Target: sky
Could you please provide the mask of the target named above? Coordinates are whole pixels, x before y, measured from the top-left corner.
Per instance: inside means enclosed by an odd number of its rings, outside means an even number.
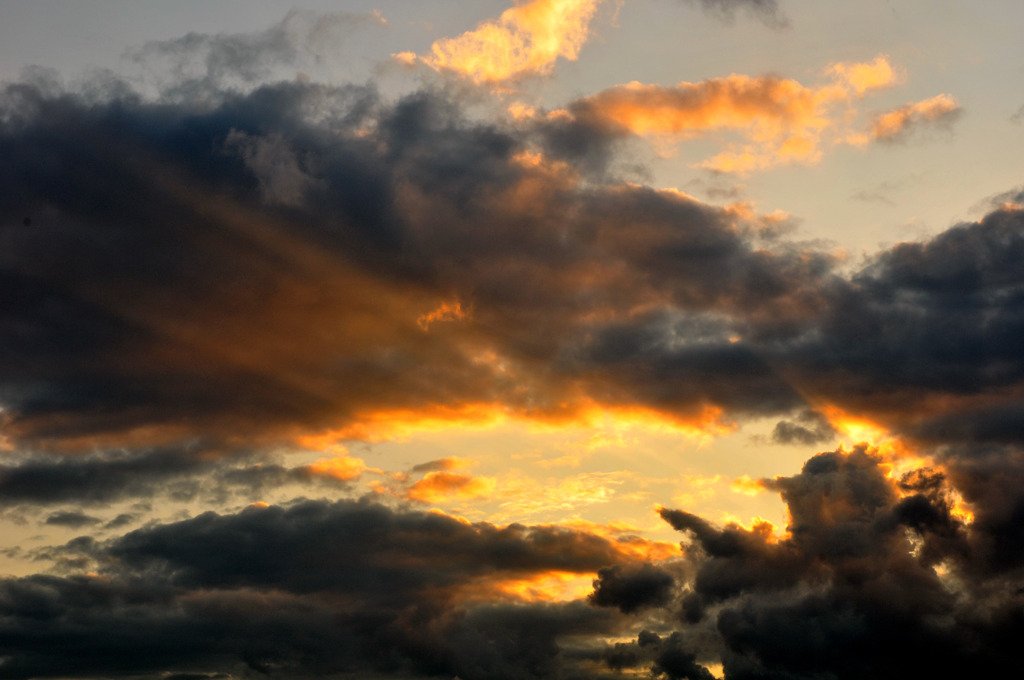
[[[212,680],[229,678],[793,680],[981,676],[1022,668],[1017,647],[1024,630],[1024,119],[1024,6],[1019,2],[742,0],[216,1],[41,0],[0,2],[0,678]]]

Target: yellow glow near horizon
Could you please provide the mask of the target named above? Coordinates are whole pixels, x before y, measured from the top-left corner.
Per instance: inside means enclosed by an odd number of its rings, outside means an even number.
[[[733,433],[739,425],[724,420],[724,411],[717,406],[704,405],[687,414],[674,414],[643,406],[604,404],[586,397],[548,407],[529,410],[518,408],[499,402],[477,402],[454,405],[435,404],[416,409],[410,408],[384,409],[359,415],[347,426],[295,438],[298,444],[310,449],[323,450],[345,441],[383,442],[405,440],[416,434],[452,430],[491,430],[504,425],[521,425],[533,432],[547,432],[576,428],[593,428],[616,435],[633,430],[661,433],[675,433],[699,441]]]

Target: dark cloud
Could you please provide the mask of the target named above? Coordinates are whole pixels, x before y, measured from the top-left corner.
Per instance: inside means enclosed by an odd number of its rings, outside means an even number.
[[[45,505],[72,502],[97,504],[110,502],[128,496],[152,496],[162,485],[208,470],[201,456],[176,448],[168,448],[130,454],[85,456],[77,458],[34,458],[11,465],[0,466],[0,505],[31,504]]]
[[[649,606],[666,604],[672,594],[675,581],[670,572],[648,563],[635,565],[617,565],[603,568],[598,571],[598,579],[594,581],[594,591],[588,599],[592,604],[605,607],[618,607],[623,613],[630,613]]]
[[[585,187],[557,166],[529,161],[521,132],[466,121],[442,96],[422,92],[385,107],[368,88],[283,84],[229,97],[213,105],[149,104],[131,96],[92,104],[72,93],[51,96],[29,84],[8,87],[5,100],[9,114],[0,142],[4,152],[3,267],[5,375],[2,387],[7,436],[40,447],[96,447],[133,437],[160,442],[194,435],[275,438],[341,424],[358,428],[361,418],[378,410],[413,409],[425,403],[498,402],[519,414],[554,418],[580,386],[594,398],[621,400],[687,415],[709,401],[738,411],[777,412],[799,404],[794,392],[754,352],[728,343],[732,315],[789,323],[821,303],[814,289],[832,262],[826,255],[758,250],[748,243],[735,214],[674,194],[627,185]],[[591,320],[625,314],[639,303],[669,308],[635,329]],[[426,327],[417,320],[454,299],[470,314]],[[709,333],[700,346],[685,346],[672,339],[697,325]],[[476,360],[483,345],[505,360],[503,372]],[[19,223],[27,212],[35,215],[31,228]],[[653,356],[626,357],[650,346]],[[648,383],[652,369],[667,379]]]
[[[267,451],[328,431],[341,439],[373,439],[402,413],[484,411],[559,423],[597,406],[638,408],[697,424],[771,416],[775,442],[810,445],[832,439],[835,425],[821,415],[843,412],[878,421],[935,461],[896,480],[867,446],[818,454],[796,475],[763,482],[786,502],[792,524],[781,538],[766,524],[720,527],[693,513],[665,508],[660,515],[685,536],[685,559],[667,565],[638,562],[624,546],[594,534],[555,527],[477,524],[365,502],[304,502],[148,526],[107,541],[85,535],[60,548],[5,553],[50,559],[63,576],[39,574],[0,580],[0,677],[323,677],[331,674],[515,679],[592,677],[646,667],[659,676],[708,680],[710,663],[721,660],[728,678],[878,678],[987,674],[1014,663],[1024,623],[1024,412],[1024,214],[1016,191],[977,221],[879,252],[850,274],[822,247],[786,241],[738,206],[722,208],[614,178],[622,133],[583,115],[491,124],[466,114],[452,94],[427,90],[387,102],[371,87],[282,82],[257,87],[279,62],[298,63],[306,47],[292,17],[261,36],[193,36],[144,48],[141,58],[179,63],[174,89],[150,100],[114,79],[71,92],[45,76],[5,86],[0,99],[0,442],[9,456],[0,468],[0,506],[47,506],[46,524],[110,531],[144,520],[141,507],[101,524],[87,509],[132,498],[235,499],[294,484],[344,484],[310,466],[289,467]],[[590,600],[528,603],[501,588],[555,572],[597,576]],[[893,138],[955,115],[938,99],[931,108],[897,110]],[[742,10],[779,23],[776,2],[702,2],[724,16]],[[412,471],[443,473],[452,461],[436,460]],[[644,628],[634,643],[603,644]]]
[[[71,457],[51,456],[23,457],[20,461],[0,466],[0,506],[48,506],[64,504],[105,505],[130,499],[168,497],[182,501],[201,499],[208,502],[223,502],[236,497],[247,497],[297,484],[310,489],[347,489],[346,481],[320,473],[311,465],[285,466],[264,453],[194,444],[115,452],[104,452]],[[112,521],[112,528],[129,523],[135,516],[125,514]]]
[[[101,520],[80,512],[69,511],[67,512],[59,512],[49,515],[44,523],[48,525],[62,526],[75,529],[100,523]]]
[[[0,136],[2,304],[0,397],[6,437],[19,445],[59,449],[154,445],[197,437],[271,443],[327,429],[352,438],[371,437],[377,413],[487,404],[517,417],[559,420],[593,404],[639,406],[679,419],[699,419],[715,408],[724,420],[787,415],[776,434],[779,441],[824,442],[830,427],[820,420],[802,422],[809,403],[836,403],[903,429],[940,416],[950,397],[969,400],[1016,388],[1024,374],[1018,338],[1024,328],[1016,288],[1024,236],[1020,210],[999,206],[977,223],[959,225],[926,242],[899,244],[845,278],[833,254],[777,238],[765,244],[758,221],[737,210],[706,205],[682,194],[614,181],[584,181],[567,165],[536,153],[535,143],[577,166],[591,161],[561,145],[557,119],[500,126],[467,119],[448,96],[426,90],[387,104],[367,87],[282,83],[199,102],[147,101],[122,90],[89,96],[23,83],[6,87]],[[580,151],[603,148],[611,132],[578,139]]]
[[[664,509],[661,516],[690,537],[689,557],[697,565],[689,607],[712,615],[727,678],[903,677],[920,673],[938,675],[978,668],[991,672],[1015,655],[1010,639],[1021,630],[1021,587],[1020,520],[1015,508],[1022,507],[1015,475],[994,483],[983,471],[991,465],[1005,475],[1017,465],[1004,449],[997,463],[977,457],[951,465],[949,476],[938,470],[918,469],[897,481],[887,477],[883,462],[863,446],[853,450],[819,454],[807,462],[800,474],[767,482],[783,496],[791,518],[787,537],[777,540],[769,531],[730,526],[721,529],[690,513]],[[691,669],[701,651],[699,628],[683,628],[677,635],[681,668]],[[953,513],[953,488],[969,497],[977,517],[968,524]],[[684,609],[682,620],[694,625],[702,619]],[[984,500],[975,492],[983,486],[991,496]]]
[[[838,434],[825,416],[812,410],[805,410],[797,415],[796,421],[781,421],[776,424],[771,436],[773,442],[781,444],[793,444],[814,445],[823,443],[831,440]]]
[[[255,671],[274,677],[304,677],[369,668],[386,675],[459,676],[468,679],[553,677],[569,669],[574,637],[609,634],[619,624],[610,612],[582,603],[501,603],[498,589],[481,599],[480,594],[508,579],[524,578],[551,570],[588,573],[629,559],[612,541],[587,533],[549,527],[470,525],[445,516],[392,510],[370,503],[305,502],[289,507],[252,508],[235,515],[205,514],[190,520],[137,530],[110,542],[74,541],[63,549],[69,554],[84,554],[97,564],[98,576],[35,576],[0,581],[0,650],[5,658],[3,677],[105,677],[119,673],[161,678],[165,673],[236,674]]]

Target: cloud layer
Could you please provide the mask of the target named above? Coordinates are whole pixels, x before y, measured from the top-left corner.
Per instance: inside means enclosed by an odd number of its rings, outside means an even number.
[[[974,224],[958,225],[927,243],[900,245],[879,254],[851,276],[840,275],[835,255],[768,238],[767,220],[740,206],[714,207],[677,192],[614,182],[593,184],[545,149],[558,152],[547,120],[495,126],[463,119],[454,101],[423,92],[387,105],[367,89],[290,83],[266,87],[201,106],[144,102],[129,95],[99,102],[22,84],[6,88],[1,143],[6,192],[3,204],[3,381],[4,435],[14,444],[63,449],[118,442],[149,446],[200,436],[235,442],[296,441],[313,433],[371,439],[433,422],[485,422],[511,418],[563,422],[603,410],[647,414],[692,429],[723,427],[738,419],[833,405],[870,414],[891,427],[910,428],[966,405],[978,407],[1019,384],[1022,364],[1015,333],[1021,322],[1011,289],[1018,284],[1017,255],[1022,246],[1021,212],[1009,204]]]
[[[37,572],[0,578],[0,678],[457,677],[467,680],[624,677],[818,680],[988,674],[1015,667],[1024,591],[1024,193],[1011,189],[979,219],[851,261],[826,245],[787,239],[777,214],[761,215],[749,204],[711,205],[682,192],[624,181],[615,171],[625,137],[737,134],[739,141],[702,165],[717,171],[750,171],[785,161],[813,162],[827,143],[902,142],[962,115],[950,94],[907,104],[856,127],[862,100],[904,77],[888,58],[832,64],[822,84],[739,74],[670,86],[628,84],[585,95],[550,113],[482,114],[478,98],[578,56],[600,1],[533,0],[411,59],[479,86],[479,92],[430,85],[391,99],[370,86],[272,80],[275,67],[295,67],[338,32],[379,17],[293,15],[260,35],[191,36],[142,48],[141,62],[170,61],[173,84],[148,97],[112,76],[71,89],[32,79],[4,85],[0,100],[0,512],[18,531],[47,530],[55,545],[4,548]],[[657,510],[682,543],[653,542],[620,525],[472,522],[426,506],[481,501],[501,490],[497,479],[447,451],[386,471],[345,449],[426,431],[506,424],[585,427],[607,419],[708,436],[768,422],[755,446],[825,447],[792,476],[734,479],[731,489],[744,494],[778,493],[788,512],[788,526],[724,524],[686,508]],[[510,483],[499,503],[521,519],[537,509],[603,502],[630,472],[589,470],[558,480]],[[784,21],[774,1],[701,1],[727,18],[742,9],[777,27]],[[692,498],[724,477],[689,475]],[[838,435],[876,442],[835,448]],[[178,516],[153,507],[175,501]]]

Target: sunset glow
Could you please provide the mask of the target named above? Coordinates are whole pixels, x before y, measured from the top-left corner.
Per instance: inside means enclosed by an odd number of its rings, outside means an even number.
[[[0,631],[0,678],[12,680],[848,680],[1012,675],[1024,626],[1024,117],[1024,4],[1017,0],[802,2],[798,0],[220,0],[216,2],[43,0],[0,3]]]

